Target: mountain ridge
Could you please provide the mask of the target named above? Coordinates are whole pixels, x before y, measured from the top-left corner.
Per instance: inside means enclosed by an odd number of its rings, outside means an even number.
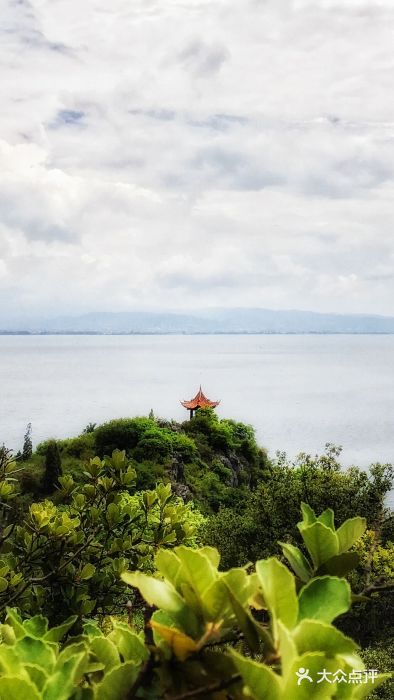
[[[96,334],[218,334],[311,333],[359,333],[394,334],[394,317],[369,314],[344,314],[297,310],[277,310],[258,308],[218,308],[182,312],[155,312],[147,311],[113,312],[91,312],[76,316],[60,316],[48,319],[23,319],[5,322],[0,321],[0,334],[59,334],[63,333],[76,334],[90,333]]]

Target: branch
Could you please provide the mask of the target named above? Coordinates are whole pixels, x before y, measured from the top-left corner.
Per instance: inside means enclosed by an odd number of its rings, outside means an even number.
[[[389,583],[376,585],[373,584],[368,586],[362,591],[361,595],[363,595],[367,596],[375,592],[389,592],[394,591],[394,582]]]
[[[180,695],[175,696],[172,700],[188,700],[189,698],[193,698],[200,697],[204,698],[211,694],[219,691],[224,690],[237,683],[241,680],[241,674],[235,674],[228,679],[216,682],[208,686],[201,687],[184,693]]]

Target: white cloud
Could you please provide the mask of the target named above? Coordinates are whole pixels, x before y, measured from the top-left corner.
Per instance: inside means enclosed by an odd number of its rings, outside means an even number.
[[[223,0],[120,0],[79,3],[75,0],[9,0],[1,19],[0,68],[0,315],[23,310],[38,313],[115,309],[245,305],[394,314],[393,194],[394,190],[394,101],[391,88],[394,57],[391,30],[394,19],[394,6],[388,0],[372,3],[362,0],[251,0],[231,5]]]

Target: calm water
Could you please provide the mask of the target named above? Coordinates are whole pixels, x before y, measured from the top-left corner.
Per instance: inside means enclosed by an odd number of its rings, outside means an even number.
[[[364,465],[374,461],[394,461],[394,336],[78,336],[4,337],[0,339],[0,441],[15,449],[21,448],[26,423],[32,421],[34,443],[50,436],[59,438],[76,434],[90,421],[98,422],[115,417],[147,414],[152,407],[156,415],[183,419],[187,414],[178,401],[194,395],[200,383],[210,399],[222,399],[218,414],[254,424],[259,441],[273,453],[277,448],[293,455],[300,451],[321,451],[328,440],[343,446],[343,463]]]

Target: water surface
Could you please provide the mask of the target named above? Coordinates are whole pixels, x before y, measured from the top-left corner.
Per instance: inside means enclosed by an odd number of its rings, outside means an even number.
[[[279,449],[294,455],[300,451],[320,452],[327,441],[343,446],[343,463],[363,466],[376,461],[394,461],[394,336],[292,335],[230,336],[0,336],[0,441],[15,449],[21,448],[26,423],[32,422],[34,443],[50,436],[58,438],[78,434],[89,421],[99,422],[116,417],[148,414],[151,407],[157,415],[183,420],[187,415],[179,399],[192,398],[201,383],[209,398],[221,400],[218,414],[254,424],[259,442],[273,453]]]

